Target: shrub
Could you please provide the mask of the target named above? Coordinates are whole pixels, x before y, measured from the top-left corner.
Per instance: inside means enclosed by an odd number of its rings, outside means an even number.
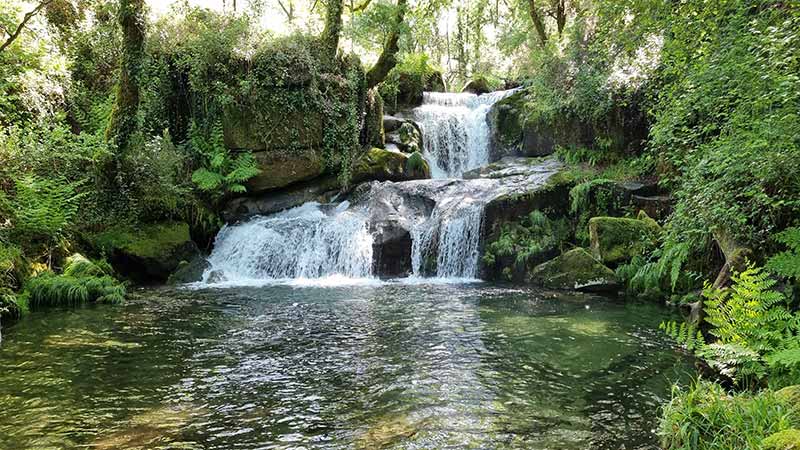
[[[764,391],[753,396],[746,394],[730,395],[718,384],[705,381],[698,381],[687,389],[673,386],[672,399],[664,408],[658,430],[664,450],[706,450],[761,449],[763,440],[774,433],[793,428],[797,428],[800,423],[800,409],[780,398],[770,391]]]

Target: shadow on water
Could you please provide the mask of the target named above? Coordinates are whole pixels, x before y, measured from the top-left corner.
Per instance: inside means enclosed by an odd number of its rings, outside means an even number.
[[[669,312],[651,305],[626,304],[599,297],[550,293],[485,285],[392,285],[326,288],[274,286],[217,290],[144,290],[123,306],[35,313],[6,330],[0,353],[0,448],[191,449],[267,448],[372,449],[488,448],[501,449],[654,449],[652,432],[659,404],[665,400],[671,382],[690,373],[690,366],[655,330]]]

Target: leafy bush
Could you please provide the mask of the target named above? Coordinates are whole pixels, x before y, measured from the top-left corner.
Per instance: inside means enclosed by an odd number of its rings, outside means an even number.
[[[798,427],[800,423],[800,409],[769,391],[765,391],[753,396],[746,394],[730,395],[718,384],[705,381],[699,381],[687,389],[673,386],[672,399],[664,408],[658,430],[664,450],[706,450],[761,449],[763,440],[777,432]]]

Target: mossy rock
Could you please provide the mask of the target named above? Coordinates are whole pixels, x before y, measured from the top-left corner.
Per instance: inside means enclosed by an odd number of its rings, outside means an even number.
[[[377,88],[373,88],[367,92],[366,101],[366,114],[364,128],[367,145],[374,147],[383,148],[385,144],[384,115],[384,102]]]
[[[351,182],[354,184],[366,181],[406,181],[416,179],[425,179],[430,178],[430,171],[426,163],[423,167],[407,164],[409,156],[403,153],[381,149],[373,148],[363,155],[355,165],[351,177]]]
[[[259,193],[285,187],[295,183],[315,178],[324,173],[324,163],[320,154],[312,151],[306,151],[293,154],[287,154],[262,151],[254,153],[256,161],[261,172],[247,182],[248,191],[252,193]]]
[[[189,261],[184,260],[180,261],[176,269],[169,277],[166,284],[173,285],[177,285],[191,283],[201,281],[206,270],[211,267],[207,259],[203,255],[199,254],[196,257]]]
[[[165,222],[154,224],[142,225],[137,228],[119,226],[89,237],[90,241],[98,251],[104,253],[117,271],[121,274],[141,282],[164,282],[174,270],[178,268],[181,261],[190,261],[200,252],[190,237],[188,224],[181,222]]]
[[[788,429],[771,435],[762,441],[762,446],[764,450],[800,450],[800,430],[796,429]]]
[[[800,385],[793,385],[781,389],[776,392],[776,396],[783,401],[799,408],[800,408]]]
[[[603,292],[614,291],[619,288],[619,280],[613,271],[596,259],[582,247],[568,251],[551,260],[536,266],[528,275],[528,282],[551,289],[575,290],[593,292]]]
[[[463,93],[470,93],[478,95],[488,93],[493,91],[488,80],[484,77],[479,77],[472,80],[468,81],[465,85],[462,90]]]
[[[614,217],[595,217],[589,220],[588,226],[590,245],[593,256],[606,264],[614,265],[628,261],[634,257],[642,255],[654,248],[662,229],[655,221],[644,215],[643,219],[618,218]]]

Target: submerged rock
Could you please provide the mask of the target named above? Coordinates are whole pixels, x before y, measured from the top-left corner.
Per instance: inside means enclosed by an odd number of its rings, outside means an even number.
[[[569,251],[551,260],[536,266],[528,275],[528,282],[550,289],[557,289],[576,290],[590,292],[605,292],[614,291],[619,288],[619,281],[614,272],[593,257],[586,249],[578,248]]]
[[[189,261],[199,254],[199,250],[190,237],[188,224],[181,222],[165,222],[154,224],[144,225],[136,229],[120,226],[102,232],[89,237],[90,242],[102,253],[106,254],[114,268],[121,274],[143,282],[159,281],[163,283],[182,261]]]
[[[595,217],[589,220],[588,226],[589,232],[590,246],[593,256],[606,264],[617,264],[628,261],[634,257],[643,255],[654,248],[661,232],[661,227],[645,213],[641,212],[638,219],[610,217]]]

